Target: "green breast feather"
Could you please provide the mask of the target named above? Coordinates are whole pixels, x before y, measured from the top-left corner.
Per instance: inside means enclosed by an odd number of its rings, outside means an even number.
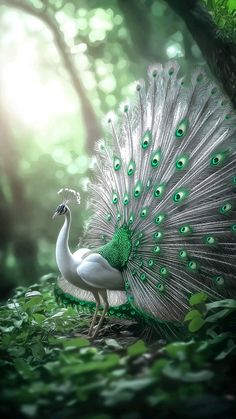
[[[124,269],[129,259],[130,254],[132,249],[132,245],[131,238],[132,233],[128,227],[125,225],[115,231],[114,235],[111,241],[103,246],[100,247],[96,252],[102,256],[108,261],[111,266],[121,271]]]

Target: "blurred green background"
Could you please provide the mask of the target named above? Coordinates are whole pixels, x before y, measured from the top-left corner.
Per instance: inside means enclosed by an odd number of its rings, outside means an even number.
[[[132,96],[134,80],[144,77],[149,64],[157,61],[164,62],[169,59],[178,59],[184,72],[188,74],[195,65],[204,63],[201,53],[182,21],[163,0],[138,1],[106,0],[101,1],[23,0],[0,1],[0,240],[1,298],[5,298],[15,285],[35,283],[40,276],[49,272],[57,272],[54,254],[55,242],[62,219],[52,221],[51,216],[59,202],[57,192],[60,188],[68,186],[82,192],[82,204],[73,210],[73,221],[71,237],[71,245],[75,247],[82,232],[82,226],[86,219],[86,184],[89,177],[92,151],[95,140],[105,135],[104,116],[110,111],[119,112],[119,104]]]

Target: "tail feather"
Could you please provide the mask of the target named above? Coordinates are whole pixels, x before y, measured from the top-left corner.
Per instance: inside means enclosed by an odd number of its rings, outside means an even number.
[[[86,245],[94,247],[103,245],[112,239],[115,230],[123,225],[127,225],[132,233],[132,250],[128,263],[122,272],[128,297],[133,305],[143,312],[144,316],[149,315],[164,320],[181,320],[186,310],[188,297],[191,293],[204,290],[212,298],[236,295],[235,275],[236,271],[236,203],[235,199],[236,179],[236,149],[235,145],[236,119],[230,104],[218,88],[208,80],[200,68],[193,73],[190,85],[185,84],[185,79],[178,77],[179,65],[171,62],[163,66],[159,64],[150,67],[148,71],[149,86],[146,93],[143,81],[136,83],[137,98],[131,108],[125,105],[120,120],[116,123],[109,119],[109,123],[113,142],[100,140],[97,144],[96,179],[90,188],[91,196],[90,206],[92,214],[85,236]]]

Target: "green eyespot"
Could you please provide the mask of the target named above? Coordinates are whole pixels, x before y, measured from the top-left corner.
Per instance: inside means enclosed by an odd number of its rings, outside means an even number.
[[[146,218],[148,214],[148,207],[144,207],[146,208],[141,209],[140,213],[140,217],[142,218]]]
[[[153,247],[153,250],[154,254],[160,254],[161,250],[160,246],[157,245]]]
[[[118,197],[117,193],[114,192],[112,198],[112,202],[115,204],[119,203],[118,202]]]
[[[188,225],[184,225],[179,228],[179,233],[182,235],[188,235],[192,233],[192,228]]]
[[[221,208],[220,206],[219,212],[223,215],[227,215],[232,211],[233,207],[232,203],[228,202],[226,202]]]
[[[192,271],[194,272],[198,270],[198,265],[196,261],[192,260],[191,259],[188,263],[188,268]]]
[[[162,213],[158,214],[155,218],[155,220],[154,220],[157,225],[159,225],[164,221],[166,217],[164,213]]]
[[[142,282],[146,282],[147,280],[146,275],[147,274],[143,273],[140,275],[140,279]]]
[[[178,255],[180,259],[180,260],[184,260],[188,259],[188,254],[186,250],[185,249],[181,249],[178,254]]]
[[[231,228],[232,232],[234,232],[235,234],[236,230],[236,224],[232,225]]]
[[[187,190],[183,188],[181,188],[177,190],[173,196],[173,200],[174,202],[179,204],[181,203],[187,198],[188,194]]]
[[[217,244],[217,239],[212,235],[208,235],[204,237],[204,243],[210,246],[213,246]]]
[[[112,215],[110,213],[106,215],[106,219],[107,221],[111,221]]]
[[[217,168],[217,167],[221,167],[224,163],[228,155],[228,150],[225,151],[219,152],[218,152],[212,155],[211,161],[210,162],[212,167]]]
[[[154,260],[153,259],[149,259],[147,263],[148,266],[151,267],[154,265]]]
[[[117,216],[117,221],[120,221],[121,219],[121,215],[118,211]]]
[[[127,170],[127,174],[130,176],[132,176],[134,173],[136,169],[136,165],[134,161],[131,160],[128,166]]]
[[[189,122],[187,118],[183,118],[185,119],[181,120],[177,127],[175,132],[175,136],[178,138],[183,138],[186,134],[189,126]]]
[[[133,194],[135,198],[139,198],[141,194],[142,190],[142,185],[141,181],[137,181],[137,182],[134,188]]]
[[[160,273],[162,277],[167,278],[171,275],[170,274],[169,270],[165,267],[161,267],[160,269]]]
[[[146,149],[150,146],[152,139],[152,134],[150,130],[147,130],[144,134],[141,139],[141,145],[142,149]]]
[[[221,275],[213,277],[213,279],[214,283],[218,286],[223,286],[225,282],[224,277]]]
[[[158,150],[154,152],[151,156],[151,165],[153,168],[157,168],[159,165],[161,158],[161,154],[160,150]]]
[[[189,157],[185,155],[181,156],[179,156],[176,161],[175,164],[176,169],[179,170],[184,170],[187,166],[189,162]]]
[[[133,225],[134,220],[134,216],[133,212],[130,216],[128,223],[131,225],[132,223]]]
[[[154,193],[153,191],[154,197],[159,198],[161,198],[163,195],[165,191],[165,185],[163,184],[159,185],[155,185],[154,188]]]
[[[120,158],[119,158],[115,156],[113,158],[113,167],[115,171],[119,171],[121,167],[121,162]]]
[[[156,289],[160,292],[164,292],[165,290],[164,284],[163,284],[159,282],[156,287],[158,288]]]
[[[154,232],[153,236],[154,240],[159,241],[163,238],[163,232],[159,231],[155,231],[157,232]]]
[[[127,193],[124,194],[123,203],[124,205],[128,205],[130,199],[129,198],[129,194]]]

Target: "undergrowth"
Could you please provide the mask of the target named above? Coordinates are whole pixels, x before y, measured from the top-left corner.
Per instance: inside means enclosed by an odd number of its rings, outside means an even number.
[[[208,303],[204,292],[191,296],[190,303],[192,307],[185,319],[189,331],[186,340],[167,342],[160,336],[153,335],[148,339],[137,324],[109,319],[105,323],[100,337],[94,341],[85,336],[90,320],[90,314],[80,314],[72,307],[63,308],[57,305],[53,292],[53,277],[49,275],[28,289],[20,287],[16,289],[13,297],[0,307],[1,348],[1,395],[0,405],[3,418],[40,418],[44,416],[53,419],[87,418],[96,419],[122,418],[127,419],[152,418],[225,418],[230,419],[235,417],[235,379],[233,368],[235,363],[236,343],[235,323],[236,301],[231,299]]]

